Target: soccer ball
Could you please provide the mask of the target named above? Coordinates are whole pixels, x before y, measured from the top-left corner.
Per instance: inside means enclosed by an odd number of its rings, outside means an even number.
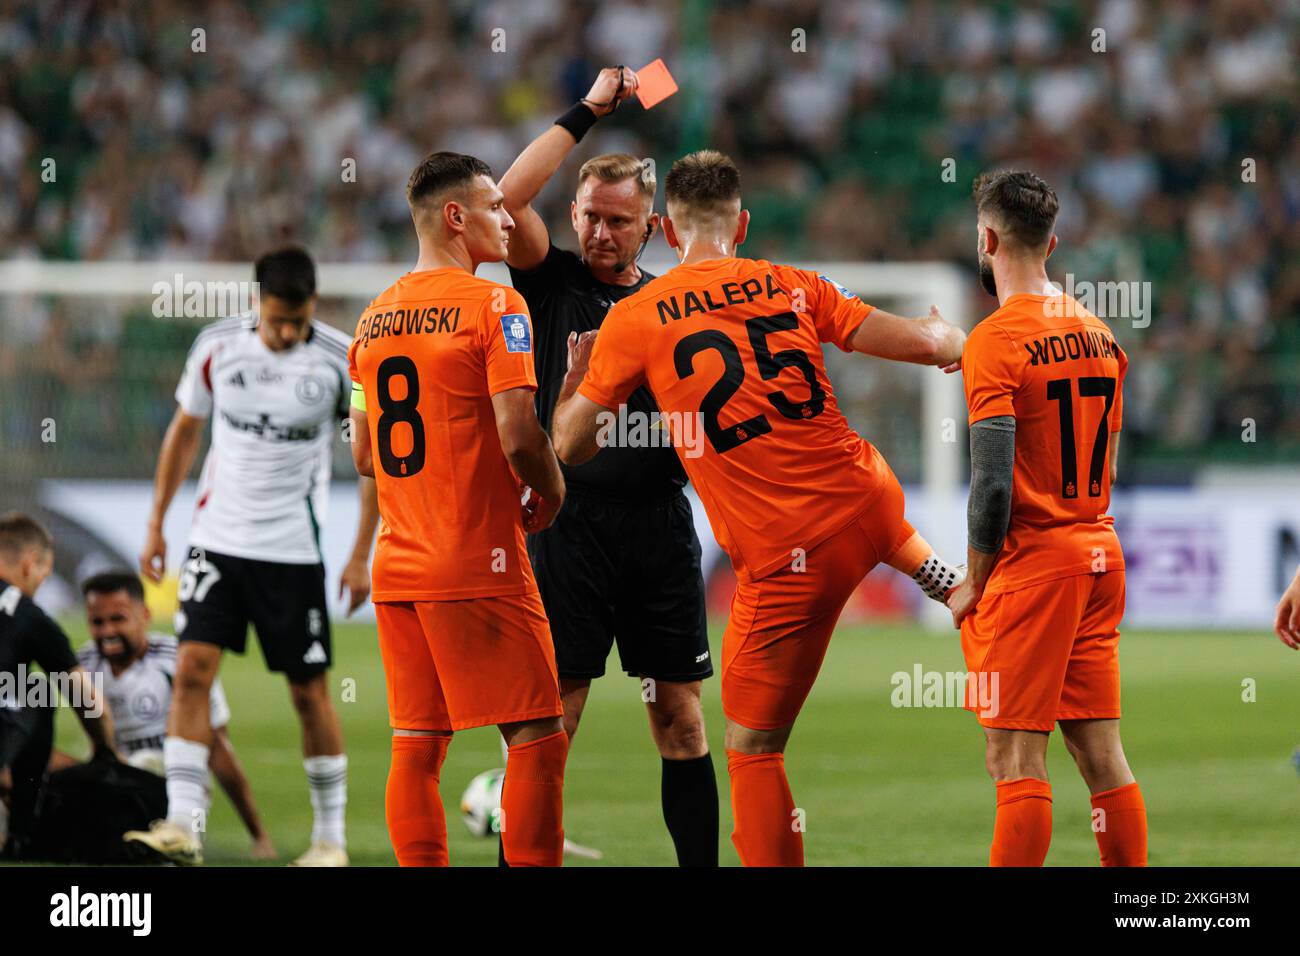
[[[500,831],[500,808],[505,770],[499,768],[486,771],[473,778],[462,795],[460,806],[463,822],[472,834],[481,838],[489,837]]]

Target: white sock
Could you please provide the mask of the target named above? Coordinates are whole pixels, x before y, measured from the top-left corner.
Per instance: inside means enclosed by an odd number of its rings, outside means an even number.
[[[208,801],[209,762],[209,747],[180,737],[166,736],[163,747],[168,805],[167,820],[192,832],[201,840],[206,826],[206,813]]]
[[[312,843],[325,842],[346,848],[344,817],[347,799],[347,756],[343,754],[305,757],[304,766],[309,784],[314,817]]]

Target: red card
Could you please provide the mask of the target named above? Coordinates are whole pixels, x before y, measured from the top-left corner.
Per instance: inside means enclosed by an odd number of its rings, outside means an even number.
[[[637,96],[645,109],[649,109],[666,99],[678,91],[678,87],[663,60],[659,58],[640,70],[636,71],[638,82]]]

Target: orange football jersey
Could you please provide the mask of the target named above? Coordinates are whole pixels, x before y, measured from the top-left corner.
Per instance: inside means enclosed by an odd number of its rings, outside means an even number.
[[[987,592],[1013,590],[1071,575],[1124,568],[1123,555],[1108,510],[1110,495],[1110,435],[1121,430],[1124,378],[1128,361],[1107,325],[1068,296],[1017,294],[977,325],[966,341],[962,364],[970,424],[995,416],[1014,416],[1016,423],[1012,512],[1003,551],[987,585]]]
[[[513,388],[535,388],[531,323],[524,300],[516,291],[452,267],[407,273],[369,305],[361,317],[349,353],[350,373],[363,390],[382,520],[373,565],[373,601],[442,600],[517,594],[535,590],[520,514],[521,488],[500,447],[491,395]]]
[[[758,579],[786,565],[845,527],[872,505],[890,471],[879,453],[851,429],[838,408],[824,366],[821,343],[830,342],[849,352],[848,340],[873,309],[823,275],[761,260],[725,258],[679,266],[613,306],[601,327],[580,392],[594,402],[614,410],[643,382],[650,388],[671,431],[676,449],[707,513],[714,533],[741,578]]]

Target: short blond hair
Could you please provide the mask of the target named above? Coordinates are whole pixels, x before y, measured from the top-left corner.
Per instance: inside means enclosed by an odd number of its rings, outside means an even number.
[[[595,156],[583,163],[579,170],[577,183],[579,190],[589,177],[595,177],[605,183],[614,184],[635,178],[639,186],[639,191],[653,205],[657,184],[653,164],[627,153],[611,153]]]
[[[665,187],[666,203],[677,210],[679,217],[684,214],[694,218],[713,218],[727,215],[733,212],[740,200],[740,174],[734,162],[726,155],[716,150],[704,149],[683,156],[674,163],[667,176]]]

